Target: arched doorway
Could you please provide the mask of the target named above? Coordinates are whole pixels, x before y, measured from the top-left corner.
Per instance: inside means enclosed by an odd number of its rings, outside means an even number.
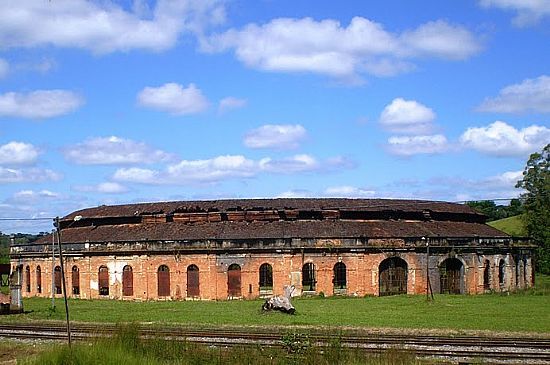
[[[346,266],[343,262],[339,262],[334,265],[333,270],[333,288],[334,292],[338,292],[345,291],[347,284]]]
[[[75,295],[79,295],[80,293],[80,282],[79,269],[76,265],[72,267],[72,294]]]
[[[440,293],[455,294],[460,294],[464,292],[463,285],[463,265],[461,261],[455,258],[446,258],[441,264],[439,268],[440,278]]]
[[[406,294],[407,292],[407,279],[408,265],[402,258],[395,257],[384,259],[379,266],[379,295],[382,296]]]
[[[105,266],[100,266],[98,276],[99,295],[109,296],[109,271],[107,267]]]
[[[61,268],[60,266],[56,266],[54,269],[54,290],[56,294],[62,294],[62,283]]]
[[[200,297],[199,273],[199,268],[195,265],[193,264],[187,267],[187,297]]]
[[[36,276],[37,288],[37,292],[40,293],[42,292],[41,280],[42,278],[41,271],[41,267],[39,266],[37,266],[36,271]]]
[[[227,281],[228,289],[228,297],[241,297],[241,267],[237,264],[231,264],[228,269],[227,273],[228,283]]]
[[[26,266],[25,273],[26,271],[25,276],[26,292],[30,292],[31,290],[31,271],[30,266]]]
[[[502,258],[499,262],[499,284],[501,291],[504,287],[505,283],[505,262]]]
[[[123,296],[133,296],[133,270],[131,266],[130,265],[126,265],[123,269],[123,274],[122,278],[123,286]]]
[[[158,269],[158,296],[161,297],[165,297],[170,296],[170,272],[168,266],[164,265],[161,265]]]
[[[303,265],[302,272],[302,290],[305,291],[309,291],[314,292],[316,289],[316,279],[315,266],[314,264],[310,262]]]
[[[259,288],[260,292],[272,291],[273,289],[273,272],[272,267],[269,263],[264,263],[260,266],[259,271]]]

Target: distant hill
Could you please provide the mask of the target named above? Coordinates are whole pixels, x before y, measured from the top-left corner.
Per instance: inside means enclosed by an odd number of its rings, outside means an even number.
[[[503,231],[513,236],[528,236],[526,228],[522,219],[523,215],[514,216],[489,222],[487,224],[493,227]]]

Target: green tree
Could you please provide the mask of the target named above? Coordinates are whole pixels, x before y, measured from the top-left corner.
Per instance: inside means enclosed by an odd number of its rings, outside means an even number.
[[[546,144],[541,153],[532,153],[523,172],[523,178],[516,184],[516,188],[522,188],[527,191],[523,195],[525,213],[524,217],[527,230],[530,236],[538,246],[537,251],[537,271],[546,274],[550,274],[550,173],[549,169],[550,163],[550,144]]]

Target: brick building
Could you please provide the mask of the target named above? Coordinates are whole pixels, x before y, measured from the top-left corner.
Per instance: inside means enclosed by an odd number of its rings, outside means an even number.
[[[489,291],[507,291],[531,286],[534,281],[532,259],[533,246],[486,225],[484,216],[463,205],[445,202],[371,199],[255,199],[249,200],[189,201],[103,206],[73,212],[60,220],[60,235],[63,246],[68,294],[74,297],[149,300],[254,298],[282,294],[284,285],[296,285],[295,295],[347,295],[352,296],[426,293],[428,272],[433,292],[474,294]],[[48,296],[62,294],[61,271],[56,251],[52,253],[52,243],[58,238],[51,234],[32,244],[13,246],[11,250],[12,270],[19,270],[23,278],[23,296]]]

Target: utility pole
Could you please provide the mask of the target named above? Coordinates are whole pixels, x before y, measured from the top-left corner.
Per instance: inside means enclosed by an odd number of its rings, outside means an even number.
[[[434,298],[430,279],[429,267],[430,249],[429,243],[430,245],[429,238],[422,237],[423,242],[425,239],[426,243],[426,297],[427,301],[430,301],[430,293],[431,295],[431,299],[433,302]]]
[[[69,308],[67,298],[66,284],[64,268],[63,256],[62,249],[61,236],[61,232],[59,220],[59,217],[55,217],[55,225],[57,232],[58,243],[59,249],[59,255],[61,272],[62,280],[62,285],[66,314],[66,324],[68,340],[68,345],[71,346],[71,335],[69,315]]]
[[[55,234],[55,230],[52,230],[52,256],[51,277],[51,288],[52,310],[55,310]]]

